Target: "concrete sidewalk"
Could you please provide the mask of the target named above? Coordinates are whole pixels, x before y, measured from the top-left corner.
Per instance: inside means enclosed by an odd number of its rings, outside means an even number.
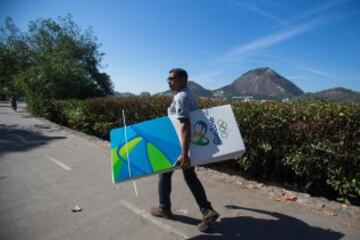
[[[29,116],[20,106],[20,112],[14,112],[5,104],[0,104],[0,223],[0,239],[181,239],[331,239],[360,239],[360,219],[341,216],[330,216],[313,209],[304,207],[296,202],[280,202],[272,200],[265,194],[256,190],[244,189],[237,185],[220,180],[205,171],[197,171],[204,185],[209,199],[221,216],[210,235],[199,233],[196,226],[202,218],[195,202],[183,179],[181,171],[175,171],[173,178],[172,202],[175,219],[171,221],[152,217],[148,212],[149,207],[157,204],[157,185],[158,175],[136,180],[139,195],[135,196],[132,181],[116,185],[111,184],[110,153],[105,142],[63,128],[43,120]],[[74,213],[70,210],[77,204],[82,208],[81,212]]]

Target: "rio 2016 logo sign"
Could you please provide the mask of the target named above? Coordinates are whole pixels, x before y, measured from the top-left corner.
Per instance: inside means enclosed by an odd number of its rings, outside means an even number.
[[[212,117],[210,117],[207,124],[205,121],[200,120],[198,121],[194,124],[191,138],[191,142],[195,144],[200,146],[204,146],[208,145],[210,141],[206,134],[209,128],[209,132],[212,133],[213,137],[212,141],[215,145],[219,145],[223,143],[222,142],[221,138],[225,139],[226,138],[228,137],[228,126],[226,122],[224,120],[220,119],[215,123],[215,119]]]
[[[198,121],[194,124],[193,129],[191,136],[191,142],[195,144],[200,146],[204,146],[208,144],[209,143],[209,139],[206,137],[207,129],[208,131],[207,125],[205,122],[200,120],[201,121]]]

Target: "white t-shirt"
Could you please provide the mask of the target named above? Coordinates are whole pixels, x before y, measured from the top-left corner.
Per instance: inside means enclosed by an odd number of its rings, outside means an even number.
[[[173,99],[173,101],[168,109],[168,114],[171,115],[175,115],[178,119],[183,118],[189,118],[190,116],[190,112],[196,110],[197,108],[195,100],[190,92],[187,87],[186,87],[177,92]]]

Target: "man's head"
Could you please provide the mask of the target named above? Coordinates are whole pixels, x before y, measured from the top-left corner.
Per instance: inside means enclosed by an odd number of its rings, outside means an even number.
[[[188,75],[187,73],[184,69],[178,68],[174,68],[169,71],[168,79],[167,79],[169,86],[170,89],[174,91],[177,91],[187,86]]]

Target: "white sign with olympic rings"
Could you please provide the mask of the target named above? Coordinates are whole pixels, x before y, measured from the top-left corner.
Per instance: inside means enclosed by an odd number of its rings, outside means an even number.
[[[193,166],[226,160],[238,158],[245,152],[245,147],[235,118],[230,104],[222,106],[198,110],[191,112],[190,118],[192,129],[190,149],[190,159]],[[178,126],[178,121],[175,117],[170,117],[173,123]],[[177,134],[180,140],[181,133],[180,135],[179,127],[175,127],[177,130]]]

